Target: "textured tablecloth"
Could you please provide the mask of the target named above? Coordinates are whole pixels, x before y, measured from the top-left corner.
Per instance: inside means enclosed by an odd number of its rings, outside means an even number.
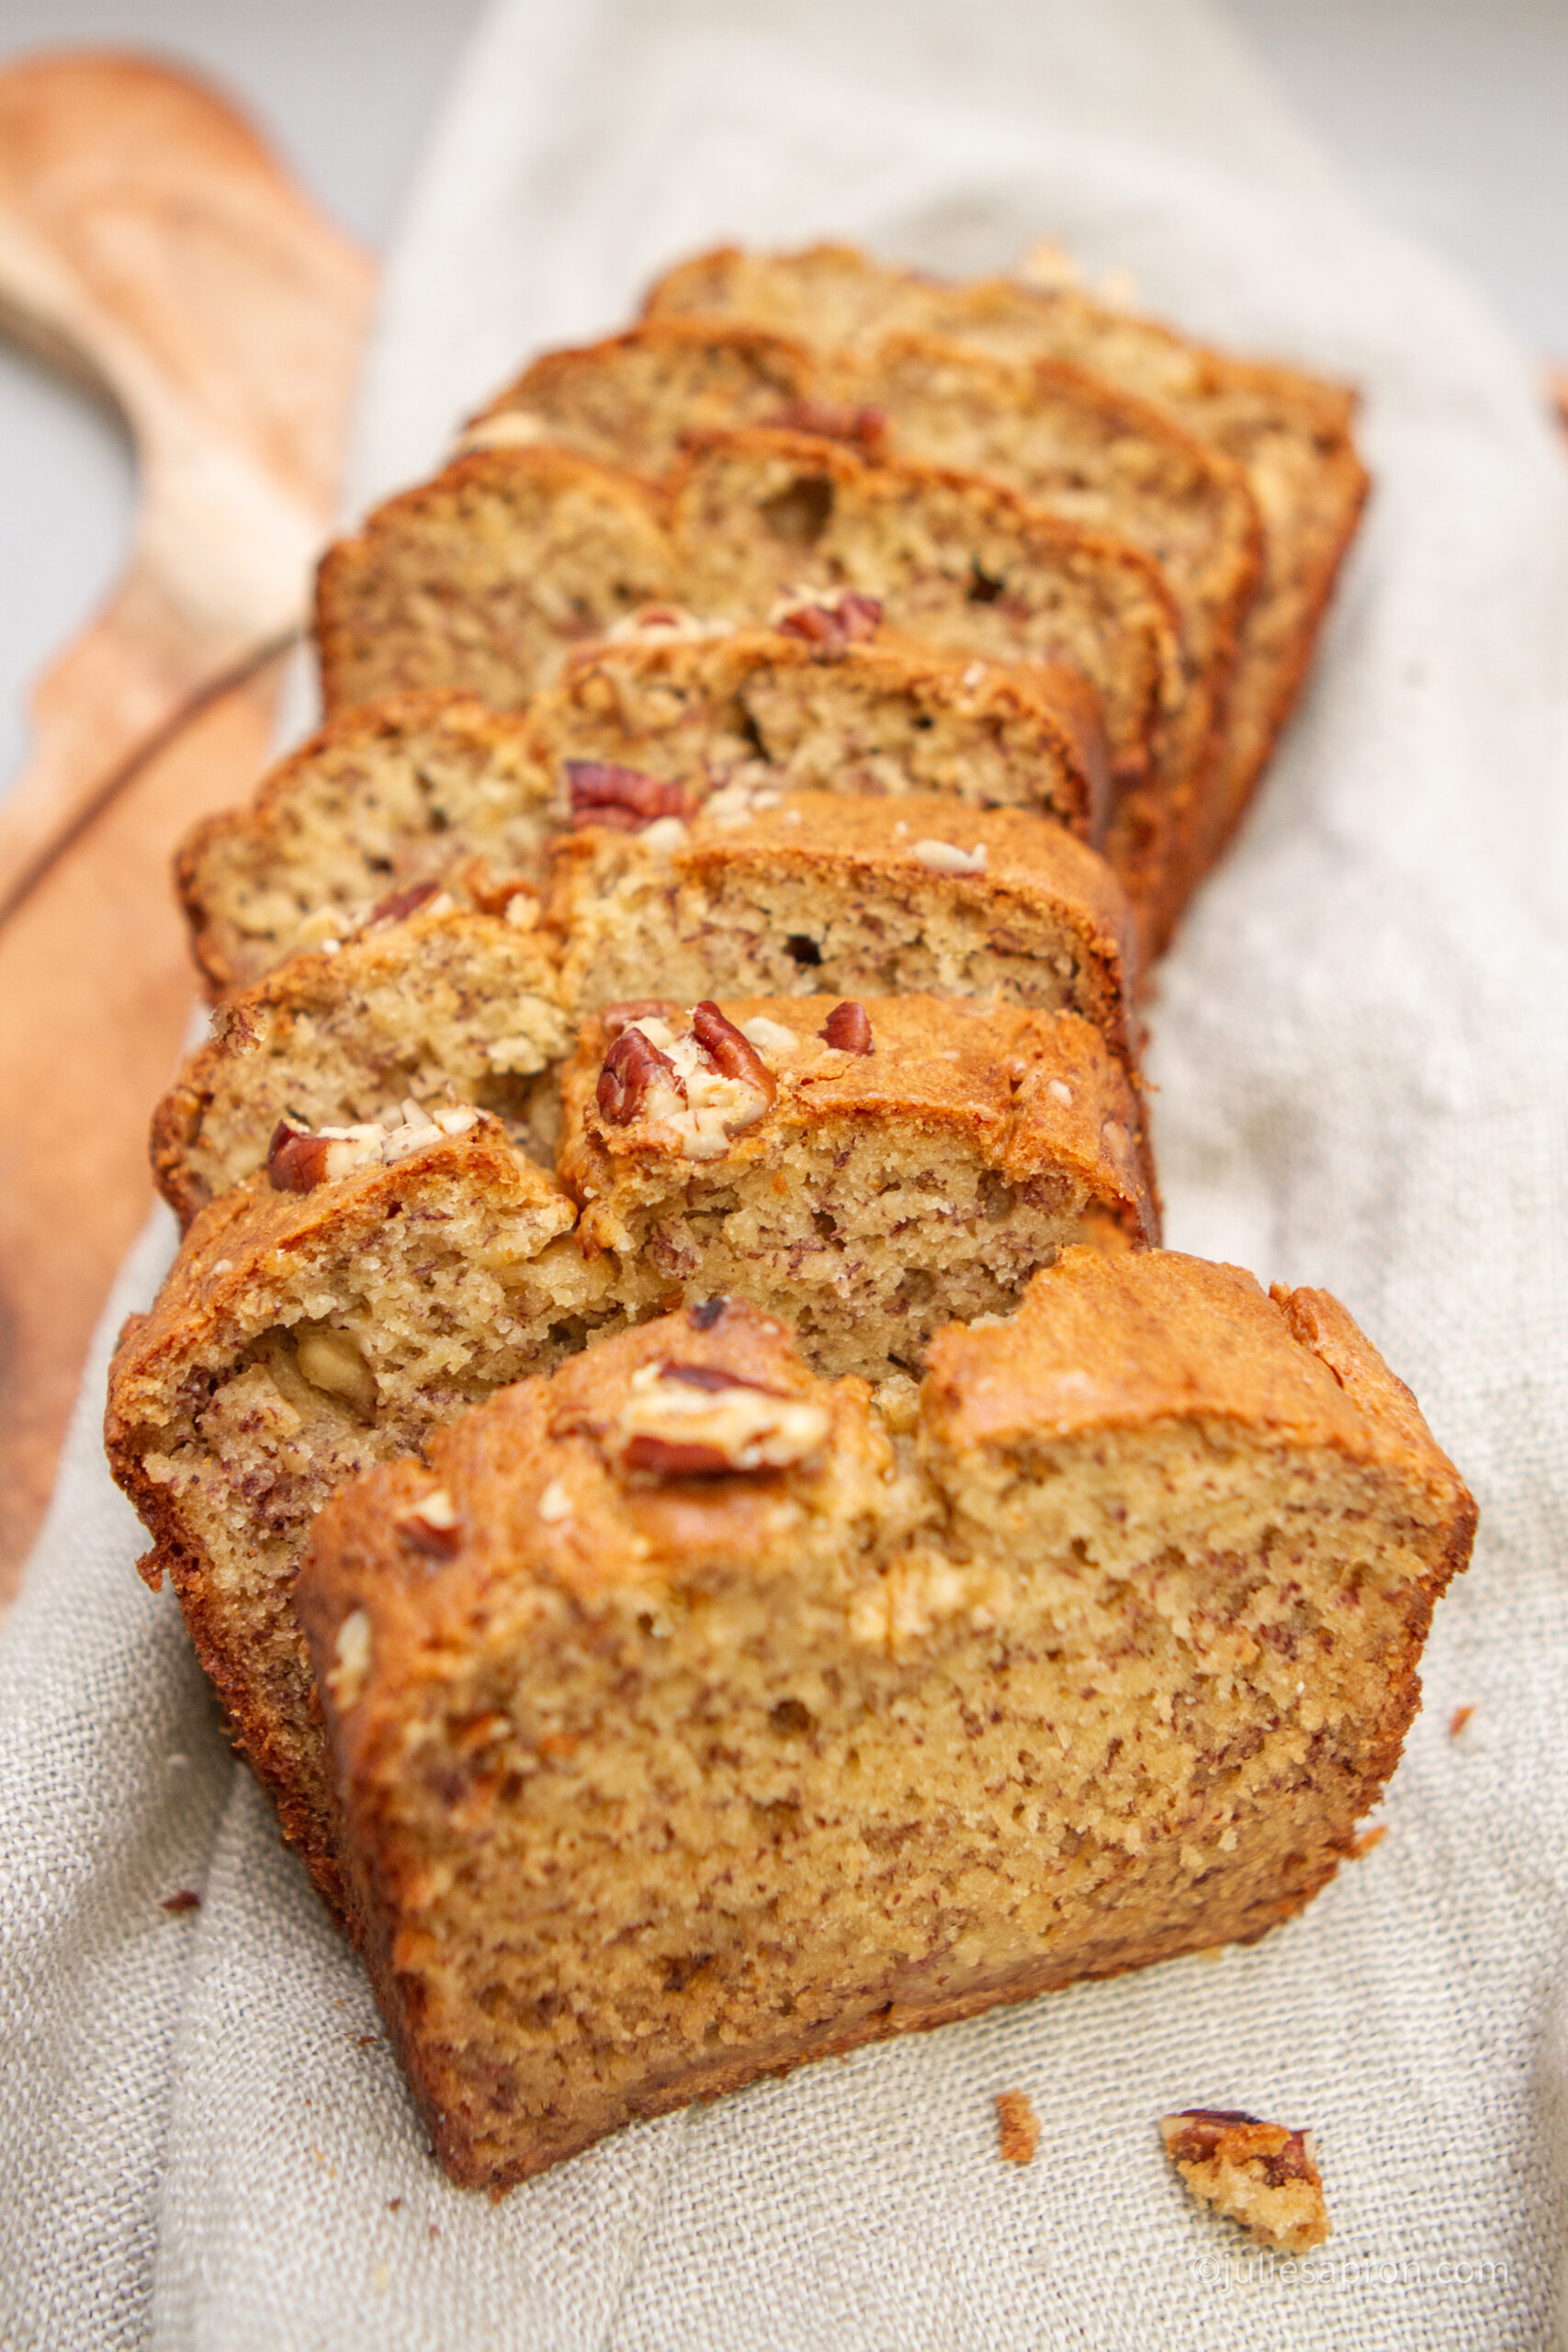
[[[285,2352],[492,2347],[859,2352],[862,2347],[1531,2346],[1555,2340],[1568,2144],[1568,1567],[1562,1560],[1568,1398],[1564,854],[1568,481],[1522,356],[1462,286],[1364,216],[1212,18],[1186,0],[960,6],[955,0],[510,0],[469,53],[392,266],[357,446],[357,493],[380,492],[429,467],[457,419],[536,345],[614,326],[654,268],[704,241],[848,234],[937,267],[993,267],[1048,232],[1193,328],[1357,379],[1377,489],[1305,705],[1246,830],[1166,967],[1156,1017],[1157,1140],[1173,1243],[1338,1292],[1415,1387],[1483,1507],[1476,1565],[1438,1613],[1421,1715],[1383,1811],[1389,1835],[1299,1919],[1255,1949],[1191,1960],[812,2067],[713,2107],[630,2130],[497,2205],[448,2188],[430,2161],[364,1984],[224,1746],[171,1602],[136,1583],[137,1530],[96,1458],[104,1348],[88,1378],[57,1505],[0,1656],[0,2345]],[[1161,2110],[1199,2102],[1239,2106],[1317,2130],[1336,2234],[1319,2257],[1272,2263],[1185,2201],[1153,2129]],[[998,2161],[993,2095],[1024,2088],[1043,2126],[1031,2167]],[[150,1234],[114,1310],[146,1295],[169,1245]],[[160,1899],[188,1886],[202,1908],[171,1915]]]

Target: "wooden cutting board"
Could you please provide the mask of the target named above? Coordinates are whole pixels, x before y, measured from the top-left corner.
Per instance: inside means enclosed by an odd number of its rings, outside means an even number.
[[[150,1110],[171,1071],[197,996],[167,879],[171,849],[197,816],[247,795],[265,762],[283,650],[298,636],[313,558],[332,522],[354,382],[373,288],[372,264],[313,209],[230,104],[194,80],[134,56],[89,51],[35,58],[0,75],[0,323],[107,393],[127,415],[139,455],[140,506],[130,566],[104,610],[36,688],[30,765],[0,807],[0,1606],[10,1593],[43,1510],[86,1345],[117,1267],[152,1205],[144,1139]]]

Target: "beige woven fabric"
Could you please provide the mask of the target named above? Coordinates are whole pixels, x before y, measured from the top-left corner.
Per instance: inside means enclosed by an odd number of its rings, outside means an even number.
[[[998,265],[1043,232],[1138,277],[1147,302],[1244,346],[1276,347],[1361,380],[1378,492],[1305,708],[1252,820],[1168,964],[1157,1012],[1158,1140],[1173,1242],[1337,1291],[1412,1382],[1483,1504],[1477,1565],[1438,1614],[1423,1713],[1385,1808],[1389,1836],[1297,1922],[1254,1950],[1182,1962],[815,2067],[707,2109],[630,2131],[498,2205],[449,2189],[432,2166],[361,1979],[224,1749],[170,1605],[134,1581],[135,1530],[96,1461],[99,1354],[52,1521],[0,1656],[0,2345],[221,2352],[892,2352],[892,2347],[1477,2347],[1552,2341],[1568,2150],[1568,1664],[1564,856],[1568,480],[1521,356],[1461,287],[1362,217],[1195,0],[1021,0],[976,10],[949,0],[513,0],[490,20],[449,109],[393,272],[359,443],[359,487],[380,491],[428,466],[452,424],[534,345],[612,325],[655,266],[705,240],[849,233],[938,266]],[[1322,2257],[1270,2266],[1186,2202],[1160,2152],[1154,2119],[1193,2102],[1240,2106],[1317,2131],[1336,2233]],[[1040,2115],[1041,2154],[1027,2169],[998,2161],[993,2095],[1018,2087]],[[145,1295],[167,1239],[150,1236],[119,1300]],[[161,1897],[199,1887],[200,1912],[166,1915]]]

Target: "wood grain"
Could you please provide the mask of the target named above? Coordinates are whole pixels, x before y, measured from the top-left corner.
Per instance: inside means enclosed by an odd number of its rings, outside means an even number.
[[[280,648],[298,632],[315,552],[329,529],[374,273],[367,259],[312,208],[228,103],[193,79],[135,56],[86,51],[32,60],[0,76],[0,322],[107,392],[124,410],[139,453],[140,503],[132,560],[108,605],[36,689],[34,756],[0,808],[0,1603],[11,1589],[43,1509],[86,1343],[118,1261],[151,1204],[144,1141],[150,1107],[168,1079],[197,995],[167,879],[171,848],[196,817],[248,793],[265,758]]]

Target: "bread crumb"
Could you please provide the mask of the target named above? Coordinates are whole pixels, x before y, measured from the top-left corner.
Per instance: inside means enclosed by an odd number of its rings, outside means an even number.
[[[1450,1720],[1449,1732],[1450,1737],[1458,1738],[1475,1713],[1474,1706],[1466,1704],[1455,1709]]]
[[[1008,2090],[996,2095],[998,2132],[998,2151],[1003,2161],[1018,2165],[1026,2165],[1032,2161],[1038,2147],[1039,2125],[1027,2095],[1021,2090]]]
[[[1198,2109],[1165,2116],[1158,2126],[1168,2153],[1190,2194],[1243,2228],[1259,2244],[1291,2253],[1303,2253],[1323,2243],[1331,2232],[1310,2132],[1269,2123],[1241,2111]]]
[[[1367,1830],[1352,1839],[1348,1851],[1350,1859],[1359,1860],[1371,1851],[1387,1835],[1387,1825],[1380,1825]]]

